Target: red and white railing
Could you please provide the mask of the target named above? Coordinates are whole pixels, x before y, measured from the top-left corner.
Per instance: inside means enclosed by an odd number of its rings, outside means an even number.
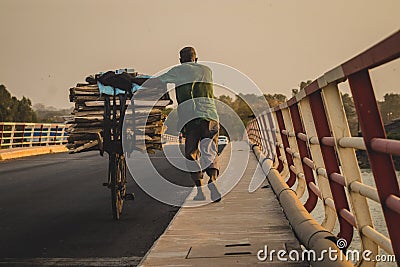
[[[295,96],[280,106],[266,110],[263,114],[248,123],[247,132],[251,143],[258,145],[266,157],[274,161],[274,165],[289,186],[293,188],[300,199],[307,189],[308,196],[304,206],[309,213],[314,209],[318,200],[324,204],[325,218],[321,225],[331,232],[337,219],[339,223],[339,237],[346,239],[348,245],[352,241],[354,228],[359,232],[363,250],[369,250],[378,255],[380,247],[388,253],[396,256],[397,262],[400,266],[400,199],[399,186],[393,162],[392,155],[400,155],[400,141],[387,139],[370,78],[369,70],[400,58],[400,30],[386,39],[369,49],[321,76],[302,90]],[[353,137],[350,132],[338,85],[348,80],[358,116],[362,137]],[[355,150],[359,149],[367,152],[376,187],[363,184]],[[367,199],[377,202],[381,205],[389,235],[385,236],[375,229],[371,216],[371,212]]]

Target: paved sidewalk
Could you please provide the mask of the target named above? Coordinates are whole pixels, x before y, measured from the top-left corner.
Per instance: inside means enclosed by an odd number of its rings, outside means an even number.
[[[241,173],[240,169],[235,171],[235,165],[249,156],[250,160],[242,178],[235,188],[223,198],[221,202],[198,207],[181,208],[167,229],[144,258],[139,266],[223,266],[252,266],[256,265],[291,266],[310,266],[306,262],[278,262],[275,253],[272,259],[263,262],[258,260],[257,253],[267,245],[269,251],[285,249],[287,258],[289,250],[301,251],[299,243],[294,235],[288,222],[271,188],[261,188],[253,193],[248,193],[248,187],[253,174],[265,176],[258,167],[258,162],[245,143],[240,146],[232,149],[233,157],[229,160],[230,153],[222,153],[222,162],[231,165],[223,175],[232,175],[232,173]],[[187,205],[193,204],[194,191],[186,201]]]
[[[67,152],[69,150],[63,145],[53,145],[51,146],[45,146],[25,147],[19,148],[5,149],[1,149],[0,152],[0,160],[5,160],[24,157],[37,155],[53,153]]]

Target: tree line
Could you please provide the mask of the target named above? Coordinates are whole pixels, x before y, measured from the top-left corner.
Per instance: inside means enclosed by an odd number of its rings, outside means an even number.
[[[61,123],[64,121],[63,116],[70,115],[72,111],[72,108],[66,109],[57,109],[53,107],[49,107],[42,104],[35,104],[33,107],[30,99],[24,96],[20,99],[18,99],[10,93],[4,85],[0,83],[0,122],[30,122],[53,123]]]
[[[3,84],[0,84],[0,121],[5,122],[63,122],[63,116],[71,114],[72,108],[68,109],[58,109],[41,104],[37,104],[33,106],[31,100],[25,96],[20,99],[18,99],[9,92]],[[245,126],[252,117],[254,109],[258,113],[266,109],[265,104],[265,99],[270,107],[274,107],[287,101],[287,97],[282,94],[265,94],[262,96],[257,96],[253,94],[240,94],[233,97],[226,95],[222,95],[215,98],[223,103],[237,114]],[[383,123],[387,125],[400,118],[400,94],[396,93],[387,93],[384,97],[383,101],[378,101],[378,106],[380,110]],[[346,113],[350,129],[353,136],[359,135],[359,127],[357,114],[355,108],[353,98],[346,93],[342,95],[343,105]],[[221,121],[233,122],[230,118],[230,111],[223,107],[219,110]],[[299,89],[292,89],[292,95],[296,94],[298,90],[303,88],[311,82],[310,80],[299,84]],[[242,126],[228,125],[226,128],[236,129],[243,128]],[[168,132],[172,134],[176,134],[176,129],[169,129]],[[235,138],[240,138],[242,133],[239,132],[235,134]],[[222,133],[226,135],[226,130],[222,126]],[[176,121],[178,118],[170,118],[171,121]],[[167,114],[173,109],[168,109]]]
[[[1,84],[0,87],[0,121],[5,122],[37,122],[37,116],[32,108],[32,104],[30,98],[23,97],[19,100],[8,91],[5,86]]]
[[[217,99],[233,109],[237,113],[245,126],[252,117],[253,115],[252,109],[258,112],[257,108],[266,109],[265,105],[260,96],[239,94],[234,98],[224,95],[219,96]],[[377,102],[381,115],[384,126],[390,125],[396,122],[400,125],[400,94],[396,93],[386,93],[383,100]],[[344,108],[352,136],[361,136],[358,117],[352,96],[347,93],[341,95]],[[263,96],[268,103],[270,107],[274,107],[287,101],[287,97],[282,94],[264,94]],[[388,138],[396,139],[400,139],[400,131],[392,131],[387,129],[387,134]],[[311,82],[310,81],[300,83],[300,90]],[[299,89],[293,89],[292,92],[293,95],[297,93]],[[240,134],[236,133],[234,138],[240,137]],[[226,134],[226,132],[222,127],[222,134]],[[221,115],[223,119],[225,115],[223,111]],[[257,105],[264,105],[260,107],[257,107]],[[395,126],[396,130],[400,126]],[[251,110],[248,104],[252,106]]]

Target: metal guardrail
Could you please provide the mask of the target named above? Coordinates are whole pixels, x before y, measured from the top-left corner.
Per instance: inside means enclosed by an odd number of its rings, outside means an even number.
[[[400,155],[400,141],[387,139],[369,75],[369,70],[400,58],[400,30],[394,34],[366,51],[321,76],[284,104],[268,110],[248,123],[247,130],[250,141],[261,149],[265,157],[272,160],[276,169],[286,180],[287,185],[295,191],[298,198],[302,197],[307,189],[308,197],[303,205],[309,213],[314,209],[318,200],[324,203],[325,217],[321,225],[329,231],[333,230],[337,218],[339,225],[338,237],[346,239],[348,246],[353,238],[353,229],[358,230],[361,240],[361,250],[371,250],[373,256],[377,255],[380,247],[390,254],[394,254],[400,267],[400,200],[399,186],[391,155]],[[349,128],[338,85],[346,80],[349,82],[363,137],[352,137]],[[357,149],[366,150],[375,181],[376,187],[372,187],[363,183],[355,151]],[[367,199],[370,199],[381,204],[389,236],[385,236],[374,228]],[[363,266],[374,266],[377,262],[358,262]]]
[[[0,122],[0,149],[23,147],[25,147],[55,145],[68,144],[68,126],[65,124],[32,123],[1,122]],[[163,134],[162,137],[166,142],[179,142],[179,137],[177,136],[167,134]]]
[[[67,131],[68,127],[64,124],[29,123],[0,122],[0,149],[23,147],[41,146],[66,144],[67,142],[68,133]]]
[[[179,137],[177,136],[172,135],[168,134],[162,134],[162,139],[166,142],[179,142]]]

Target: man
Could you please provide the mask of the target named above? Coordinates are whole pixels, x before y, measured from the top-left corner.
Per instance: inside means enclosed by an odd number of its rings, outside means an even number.
[[[194,47],[184,47],[180,52],[180,65],[174,67],[164,74],[158,77],[149,79],[144,86],[153,87],[159,87],[156,85],[171,83],[175,83],[175,89],[178,106],[178,130],[185,133],[185,157],[197,167],[193,168],[193,164],[188,164],[191,174],[197,188],[197,194],[193,199],[199,201],[206,200],[202,188],[204,171],[210,177],[208,187],[211,193],[211,198],[213,202],[217,202],[221,200],[221,195],[217,188],[215,183],[219,174],[218,151],[218,146],[219,120],[214,100],[212,76],[212,70],[208,67],[197,63],[196,53]],[[201,162],[206,162],[205,167]]]
[[[182,132],[179,132],[179,138],[178,136],[179,142],[179,144],[182,144],[183,139],[183,135]]]

